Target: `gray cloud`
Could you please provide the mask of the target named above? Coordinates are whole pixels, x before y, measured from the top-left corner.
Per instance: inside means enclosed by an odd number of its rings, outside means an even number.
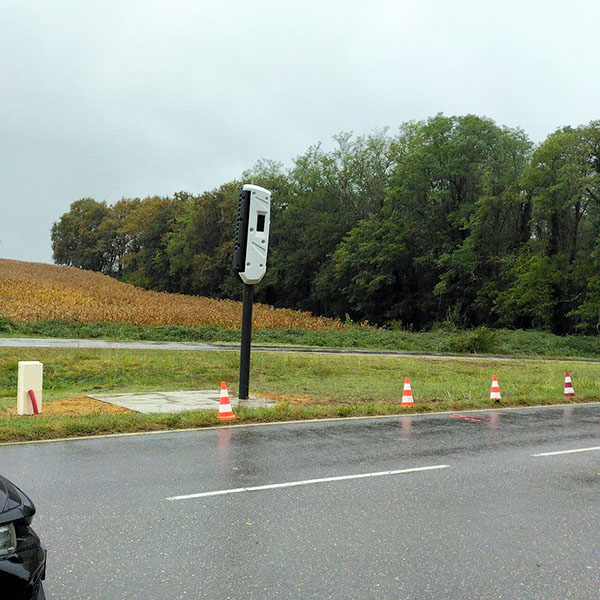
[[[120,198],[187,191],[201,192],[235,177],[263,156],[287,163],[316,141],[328,142],[339,130],[363,133],[386,125],[394,130],[405,120],[425,118],[436,113],[487,115],[502,124],[521,127],[537,142],[561,125],[584,123],[599,117],[600,79],[597,65],[600,43],[596,28],[600,15],[600,5],[588,2],[516,1],[492,2],[426,0],[388,1],[255,2],[229,1],[10,1],[3,2],[0,29],[0,205],[3,217],[0,227],[0,257],[50,262],[49,228],[75,199],[87,196],[113,203]]]

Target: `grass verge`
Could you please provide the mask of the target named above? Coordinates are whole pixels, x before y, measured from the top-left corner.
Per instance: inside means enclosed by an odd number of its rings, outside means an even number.
[[[277,398],[274,409],[244,409],[238,412],[238,423],[267,422],[315,418],[421,413],[435,411],[555,404],[564,402],[563,392],[564,372],[570,370],[579,402],[600,401],[600,363],[557,361],[519,361],[501,362],[482,359],[406,358],[402,357],[277,354],[256,354],[252,358],[251,394]],[[237,388],[239,361],[238,354],[223,352],[151,351],[60,349],[1,349],[0,354],[0,441],[18,441],[101,434],[211,426],[219,423],[215,411],[198,411],[175,414],[95,414],[76,416],[17,417],[6,414],[16,404],[17,364],[19,360],[41,360],[44,364],[44,402],[92,393],[217,389],[221,380],[225,380],[232,391]],[[404,376],[410,376],[416,405],[411,409],[400,407]],[[503,398],[499,405],[488,400],[492,374],[498,375]]]

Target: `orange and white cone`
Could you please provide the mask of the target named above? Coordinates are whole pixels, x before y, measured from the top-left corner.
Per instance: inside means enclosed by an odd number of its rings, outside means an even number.
[[[221,382],[220,401],[219,409],[218,418],[222,420],[231,420],[237,417],[233,414],[230,400],[225,381]]]
[[[405,377],[402,401],[401,406],[414,406],[414,402],[409,377]]]
[[[490,394],[490,400],[494,400],[499,401],[501,400],[501,396],[497,377],[495,374],[493,377]]]
[[[567,371],[565,374],[564,392],[564,396],[569,397],[573,397],[576,395],[575,394],[571,379],[569,372]]]

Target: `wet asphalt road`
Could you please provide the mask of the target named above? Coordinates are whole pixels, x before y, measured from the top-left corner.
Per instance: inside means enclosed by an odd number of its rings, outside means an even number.
[[[39,506],[34,524],[49,550],[47,589],[49,598],[87,599],[272,598],[419,598],[598,599],[600,590],[600,404],[520,410],[263,426],[0,447],[0,471],[26,490]],[[168,501],[168,497],[333,477],[445,465],[436,469]],[[596,450],[547,456],[533,454],[589,448]]]
[[[22,347],[27,348],[81,348],[104,349],[147,350],[182,351],[217,351],[240,352],[239,344],[153,341],[116,341],[89,339],[33,338],[6,338],[0,337],[0,348]],[[252,344],[252,352],[283,353],[334,354],[367,355],[412,357],[442,357],[447,359],[476,360],[480,359],[501,361],[526,360],[555,360],[549,357],[524,357],[514,358],[503,356],[472,354],[458,354],[414,352],[356,348],[352,349],[305,346],[285,346]],[[599,359],[569,357],[570,362],[600,362]]]

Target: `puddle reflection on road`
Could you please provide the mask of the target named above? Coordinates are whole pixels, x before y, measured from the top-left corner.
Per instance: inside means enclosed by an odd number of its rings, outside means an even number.
[[[411,439],[412,435],[412,428],[413,420],[410,416],[401,420],[401,430],[400,434],[402,439],[407,440]]]

